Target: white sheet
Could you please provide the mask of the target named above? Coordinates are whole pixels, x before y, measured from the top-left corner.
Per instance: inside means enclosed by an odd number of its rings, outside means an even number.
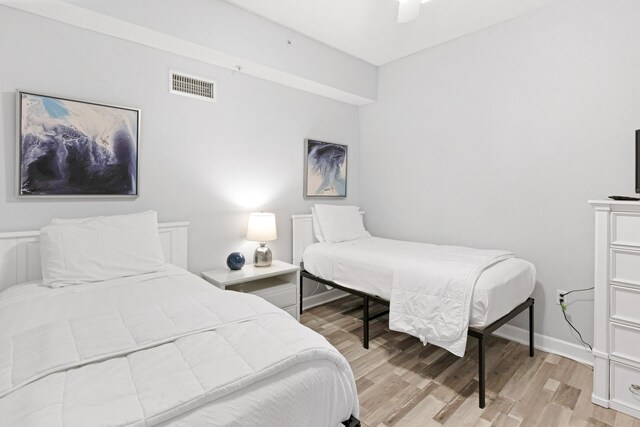
[[[309,363],[294,367],[230,395],[168,421],[166,425],[186,425],[181,419],[189,420],[188,425],[200,422],[209,425],[245,425],[249,424],[272,425],[282,425],[296,416],[317,416],[317,421],[312,421],[308,425],[327,425],[336,420],[340,411],[350,413],[354,404],[357,413],[357,397],[346,382],[336,378],[336,368],[324,363]],[[55,320],[70,319],[109,312],[115,308],[121,310],[135,308],[154,300],[160,301],[202,291],[222,292],[203,281],[181,270],[174,270],[174,277],[155,273],[136,278],[129,278],[62,289],[49,289],[38,283],[19,285],[0,294],[0,337],[9,337]],[[20,401],[20,393],[29,393],[28,385],[0,401],[0,412],[9,410],[13,416],[19,411],[29,412],[29,408],[19,407],[14,402],[41,401],[34,396],[25,395]],[[164,358],[144,368],[151,377],[171,373]],[[44,385],[40,390],[47,390],[48,385],[54,387],[50,391],[55,395],[59,388],[57,383],[60,374],[53,374],[41,380]],[[269,410],[264,403],[279,397],[287,400],[287,404],[277,411]],[[283,313],[279,318],[298,332],[303,327],[294,322]],[[330,404],[318,410],[318,401]],[[107,369],[111,368],[110,362],[99,362]],[[295,409],[295,413],[285,412],[285,407]],[[30,418],[22,418],[18,424],[24,424]],[[309,384],[319,385],[309,391]],[[79,376],[73,375],[74,380],[82,380]],[[51,420],[54,426],[61,420]],[[114,412],[112,420],[118,419]],[[187,274],[190,280],[183,280]],[[3,420],[11,420],[10,415]],[[152,387],[148,392],[155,393]],[[296,392],[302,388],[304,393]],[[79,368],[78,372],[88,368]],[[91,419],[91,412],[86,413]]]
[[[386,300],[390,300],[393,275],[392,264],[384,253],[371,252],[371,243],[375,242],[378,246],[397,241],[372,237],[347,242],[333,243],[324,242],[311,245],[306,248],[303,255],[304,266],[306,270],[315,275],[342,285],[378,296]],[[488,325],[505,315],[531,295],[535,285],[535,267],[528,261],[518,258],[510,258],[491,266],[482,272],[476,283],[471,302],[470,326],[481,327]],[[341,251],[343,247],[358,248],[358,251]],[[393,251],[390,244],[388,253],[398,255],[394,245]]]

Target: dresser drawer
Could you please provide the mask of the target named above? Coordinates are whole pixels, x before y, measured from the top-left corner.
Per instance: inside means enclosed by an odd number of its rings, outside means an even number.
[[[610,393],[610,400],[625,407],[630,408],[635,411],[640,411],[640,369],[616,362],[612,361],[610,365],[611,382]]]
[[[626,250],[614,249],[611,252],[611,280],[622,283],[640,285],[640,252]]]
[[[292,284],[283,284],[281,285],[252,292],[254,294],[263,298],[274,305],[281,308],[296,304],[296,286]]]
[[[613,285],[610,287],[611,293],[611,301],[610,314],[612,320],[617,320],[636,324],[640,327],[640,289],[635,289]]]
[[[640,247],[640,214],[634,213],[612,213],[612,219],[611,242],[614,245],[619,245]]]
[[[620,357],[640,363],[640,329],[635,327],[619,324],[612,322],[610,325],[610,336],[611,354]]]

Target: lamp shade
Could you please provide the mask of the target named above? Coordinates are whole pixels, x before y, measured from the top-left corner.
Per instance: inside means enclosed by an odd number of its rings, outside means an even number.
[[[246,240],[262,242],[272,241],[277,239],[277,235],[275,217],[274,213],[259,213],[250,213],[247,231]]]

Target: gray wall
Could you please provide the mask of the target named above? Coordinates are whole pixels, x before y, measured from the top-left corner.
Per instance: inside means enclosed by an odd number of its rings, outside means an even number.
[[[220,0],[118,0],[64,0],[69,3],[135,24],[249,60],[351,93],[370,99],[376,99],[377,83],[377,67],[274,23]]]
[[[361,108],[361,204],[367,212],[367,223],[373,234],[405,239],[511,250],[537,264],[538,282],[536,286],[537,330],[547,335],[576,343],[555,302],[555,290],[590,287],[593,281],[593,213],[586,200],[614,194],[634,194],[634,130],[640,128],[640,24],[640,2],[633,0],[564,0],[524,16],[381,67],[379,71],[378,102]],[[585,337],[592,341],[592,293],[570,297],[569,314]]]
[[[0,155],[0,231],[40,229],[52,217],[71,217],[125,213],[152,209],[157,210],[161,221],[190,220],[189,266],[193,272],[223,266],[228,253],[240,249],[249,257],[257,245],[244,239],[248,213],[259,210],[276,212],[279,238],[270,244],[276,258],[289,261],[291,256],[290,214],[308,212],[311,204],[302,198],[303,158],[303,140],[309,137],[348,144],[351,153],[347,203],[358,203],[359,149],[358,110],[352,106],[180,57],[0,6],[0,136],[3,140]],[[131,201],[77,200],[25,200],[15,198],[15,89],[26,90],[133,107],[142,108],[140,163],[140,198]],[[219,102],[211,103],[167,93],[169,68],[215,79],[218,85]]]

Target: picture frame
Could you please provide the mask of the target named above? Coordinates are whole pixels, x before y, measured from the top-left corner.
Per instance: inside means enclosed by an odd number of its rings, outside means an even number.
[[[40,198],[53,197],[80,198],[85,197],[134,198],[139,196],[139,177],[140,109],[26,91],[17,91],[17,113],[16,184],[17,196],[21,198]]]
[[[348,150],[348,146],[346,145],[310,139],[305,139],[304,150],[304,175],[303,194],[305,198],[346,198],[347,194]]]

